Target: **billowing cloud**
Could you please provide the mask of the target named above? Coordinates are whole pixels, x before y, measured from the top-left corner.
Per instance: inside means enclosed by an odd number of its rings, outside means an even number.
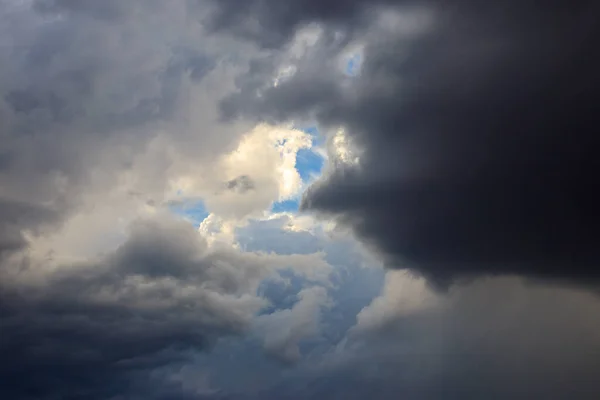
[[[299,344],[300,340],[317,336],[320,332],[321,309],[327,306],[327,297],[325,288],[316,286],[301,290],[297,295],[298,300],[292,308],[282,310],[260,317],[257,322],[261,330],[265,331],[265,339],[264,346],[268,353],[285,363],[294,363],[301,359]]]
[[[197,168],[230,149],[249,125],[220,123],[215,100],[232,88],[236,69],[242,68],[249,48],[221,38],[208,37],[197,22],[203,13],[202,8],[193,8],[182,2],[169,6],[159,2],[131,2],[127,6],[111,0],[98,7],[95,2],[45,1],[6,2],[2,2],[0,11],[3,24],[0,87],[0,115],[3,121],[0,137],[0,200],[11,217],[2,219],[2,247],[13,248],[18,245],[23,230],[35,231],[56,223],[90,204],[90,198],[121,188],[159,202],[173,175],[183,174],[187,168]],[[232,54],[238,54],[238,60],[232,60]]]
[[[182,179],[182,185],[186,193],[199,195],[203,197],[209,210],[223,218],[241,218],[261,215],[270,208],[273,202],[289,199],[299,195],[302,188],[302,179],[295,167],[298,151],[312,147],[312,139],[309,134],[299,130],[285,127],[260,124],[242,136],[237,147],[232,151],[223,155],[213,164],[214,174],[199,177],[190,175]],[[220,177],[225,183],[219,182]]]
[[[511,273],[588,282],[597,279],[598,203],[595,177],[600,169],[596,158],[597,88],[596,72],[600,58],[595,43],[599,33],[591,17],[597,10],[594,3],[586,2],[568,7],[554,3],[541,9],[528,2],[509,1],[480,7],[461,0],[450,7],[439,2],[397,2],[380,5],[352,1],[343,12],[335,13],[337,2],[295,3],[307,7],[305,12],[285,14],[296,24],[308,19],[321,22],[325,30],[313,49],[296,63],[296,73],[280,84],[255,94],[261,73],[269,80],[283,55],[254,69],[252,78],[240,83],[241,92],[223,103],[226,112],[284,120],[312,116],[335,131],[340,127],[361,152],[359,168],[336,168],[306,193],[303,208],[336,216],[389,257],[389,265],[411,266],[440,284],[462,276]],[[258,6],[263,2],[250,2],[267,34],[276,29],[292,43],[295,37],[277,24],[283,10]],[[363,53],[360,75],[348,77],[341,72],[335,57],[360,44]]]
[[[570,5],[510,0],[492,4],[410,0],[176,1],[0,0],[0,377],[0,397],[14,399],[213,399],[578,398],[597,398],[600,351],[597,235],[598,115],[598,7],[590,0]]]
[[[337,398],[361,399],[367,397],[386,400],[400,397],[424,399],[453,399],[486,397],[524,399],[534,397],[560,399],[572,396],[584,399],[594,399],[599,388],[595,377],[600,367],[598,362],[600,322],[598,317],[600,302],[595,295],[579,290],[528,284],[519,278],[511,277],[479,280],[465,285],[455,285],[444,295],[424,289],[422,278],[415,279],[399,271],[391,271],[382,294],[360,313],[358,323],[347,338],[326,359],[296,371],[273,386],[250,398],[274,399]],[[399,290],[405,297],[400,299]]]
[[[245,202],[233,202],[222,214],[227,216],[264,211],[279,198],[298,194],[300,180],[294,168],[295,151],[312,144],[302,132],[281,128],[276,139],[276,127],[261,136],[254,150],[266,151],[267,163],[252,168],[252,160],[241,164],[234,154],[244,134],[252,131],[252,124],[221,122],[217,101],[233,88],[234,77],[242,71],[253,47],[216,35],[207,35],[200,22],[205,12],[203,6],[180,2],[167,6],[161,2],[105,2],[33,1],[1,3],[3,71],[0,75],[0,210],[0,270],[2,375],[4,398],[115,398],[182,393],[182,388],[157,378],[151,388],[143,385],[158,368],[180,364],[193,354],[211,349],[220,337],[247,334],[258,311],[269,303],[256,293],[260,282],[284,268],[316,270],[329,267],[320,254],[286,255],[241,252],[230,242],[213,245],[206,233],[168,215],[168,207],[181,191],[181,198],[206,196],[208,206],[214,189],[228,186],[224,183],[243,176],[242,187],[271,185],[248,211],[235,209]],[[270,149],[279,137],[290,142]],[[191,179],[195,192],[184,186]]]
[[[251,261],[245,265],[233,254],[211,254],[199,236],[188,223],[151,220],[135,224],[126,242],[113,253],[93,263],[63,267],[53,272],[44,272],[44,265],[29,264],[26,271],[3,274],[1,287],[2,299],[2,351],[4,355],[0,369],[7,379],[1,390],[7,398],[40,398],[73,397],[105,398],[121,393],[136,374],[185,357],[185,351],[202,351],[211,346],[220,335],[240,334],[248,326],[251,316],[264,304],[249,290],[262,273],[262,266]],[[223,262],[227,267],[216,268]]]
[[[166,216],[156,216],[134,222],[124,243],[111,253],[83,264],[63,265],[53,269],[35,259],[27,258],[18,263],[4,263],[0,290],[2,301],[2,340],[0,346],[4,356],[0,366],[1,375],[10,378],[0,391],[10,398],[54,398],[58,395],[104,398],[122,393],[129,383],[135,384],[137,378],[146,379],[151,371],[166,364],[180,362],[193,353],[211,348],[220,336],[247,333],[257,312],[269,303],[259,296],[257,290],[261,280],[277,275],[277,269],[291,268],[301,273],[306,269],[327,266],[318,255],[280,255],[260,253],[243,253],[231,247],[210,247],[204,238],[189,223]],[[308,334],[306,325],[295,328],[305,313],[308,318],[320,293],[307,288],[305,299],[292,312],[294,319],[286,321],[276,316],[277,328],[298,332],[287,340],[292,347],[294,338]],[[264,334],[268,343],[280,340],[271,335],[277,330],[269,330]]]

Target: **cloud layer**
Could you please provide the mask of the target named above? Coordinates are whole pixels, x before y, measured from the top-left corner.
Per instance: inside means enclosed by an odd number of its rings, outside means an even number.
[[[598,295],[598,144],[598,6],[590,0],[571,4],[509,0],[486,5],[468,1],[410,0],[174,1],[144,0],[0,0],[0,386],[0,397],[18,400],[89,399],[360,399],[567,398],[594,399],[600,391],[600,299]]]

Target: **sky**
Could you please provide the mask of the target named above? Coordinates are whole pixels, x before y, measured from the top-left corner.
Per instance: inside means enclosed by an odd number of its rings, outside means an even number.
[[[600,211],[600,136],[600,52],[597,2],[519,1],[486,2],[426,0],[170,0],[0,0],[0,398],[19,400],[90,399],[94,400],[415,399],[596,399],[600,390]]]

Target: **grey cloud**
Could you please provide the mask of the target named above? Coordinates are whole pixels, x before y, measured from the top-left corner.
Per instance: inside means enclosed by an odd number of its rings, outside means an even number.
[[[355,17],[342,11],[336,20],[364,44],[361,74],[346,78],[331,60],[345,48],[324,40],[299,63],[297,73],[276,87],[267,84],[278,65],[260,67],[263,83],[256,76],[239,82],[240,92],[222,104],[227,115],[251,115],[278,120],[314,117],[324,128],[342,126],[362,152],[360,168],[353,171],[338,169],[310,188],[303,198],[302,208],[336,217],[385,254],[391,266],[410,266],[444,287],[457,277],[511,273],[586,283],[598,280],[597,227],[600,215],[597,209],[598,136],[594,133],[598,124],[598,74],[600,59],[596,44],[599,32],[593,16],[598,12],[595,2],[582,2],[568,6],[555,1],[538,8],[531,2],[513,1],[482,5],[460,0],[449,6],[435,1],[389,3],[388,15],[404,15],[409,19],[419,11],[431,14],[431,22],[408,34],[398,21],[393,27],[384,27],[370,10],[358,13],[369,17],[370,25],[358,24]],[[328,10],[335,10],[337,2],[319,2],[323,5],[298,14],[297,21],[330,21]],[[261,2],[255,2],[261,21],[276,21],[282,9],[271,10]],[[290,39],[286,29],[267,22],[264,30],[275,30]],[[372,6],[351,3],[352,14]],[[322,49],[331,50],[328,57],[312,56],[326,53]],[[307,3],[294,2],[299,8]]]
[[[302,357],[299,346],[301,341],[318,336],[321,329],[322,309],[327,307],[329,300],[325,288],[317,286],[301,289],[297,296],[298,300],[291,308],[277,311],[273,313],[259,317],[257,323],[265,332],[264,346],[268,354],[277,360],[285,364],[293,364],[298,362]]]
[[[27,243],[23,235],[23,230],[38,231],[43,230],[45,226],[54,224],[60,215],[56,210],[46,207],[24,202],[19,202],[7,200],[0,198],[0,261],[2,260],[2,256],[21,249],[26,246]]]
[[[284,80],[275,87],[271,84],[286,52],[289,51],[289,43],[278,52],[273,52],[268,56],[262,57],[251,62],[248,73],[237,80],[238,92],[224,99],[221,104],[221,110],[224,117],[231,118],[241,115],[245,115],[275,123],[284,121],[291,118],[310,119],[321,117],[332,110],[337,104],[344,101],[343,83],[348,81],[339,71],[335,58],[353,38],[352,33],[346,32],[341,33],[327,26],[322,26],[323,30],[319,36],[316,45],[308,49],[302,57],[292,60],[297,69],[292,77]]]
[[[261,300],[251,295],[252,282],[262,275],[262,266],[251,259],[238,265],[228,263],[242,260],[225,252],[208,253],[192,227],[182,221],[151,220],[139,222],[132,230],[129,239],[113,254],[94,264],[63,266],[55,272],[44,273],[41,265],[29,271],[36,276],[42,274],[41,283],[20,279],[3,279],[0,285],[1,336],[0,347],[3,356],[0,367],[3,384],[0,390],[2,397],[15,399],[94,398],[102,399],[139,394],[133,388],[148,380],[151,372],[158,367],[185,362],[194,352],[208,350],[220,336],[242,334],[249,326],[250,319],[262,304]],[[168,386],[155,383],[158,392]]]
[[[15,248],[25,244],[21,236],[26,231],[35,232],[51,223],[58,224],[84,206],[84,197],[92,197],[94,192],[106,193],[116,186],[122,173],[136,173],[138,186],[132,188],[151,198],[165,187],[172,162],[193,155],[196,160],[207,160],[227,150],[241,132],[239,126],[220,124],[217,136],[212,131],[218,123],[215,111],[217,98],[227,91],[228,76],[214,67],[218,65],[235,68],[230,52],[237,54],[239,63],[243,63],[243,53],[240,46],[213,36],[209,37],[198,23],[205,7],[188,7],[188,2],[177,2],[169,5],[160,1],[101,1],[36,0],[32,2],[1,2],[0,18],[3,22],[0,86],[0,202],[10,204],[11,218],[0,220],[0,231],[6,246]],[[156,162],[154,171],[141,170],[135,161],[147,151],[149,144],[166,131],[168,135],[171,154]],[[19,216],[25,209],[46,210],[54,216],[49,219],[37,212]],[[199,105],[193,93],[205,89],[205,100]]]
[[[226,186],[228,190],[235,191],[239,193],[244,193],[250,190],[254,190],[255,186],[254,182],[248,175],[242,175],[238,177],[227,182]]]
[[[129,2],[125,3],[119,1],[109,0],[102,2],[98,2],[86,0],[79,1],[67,0],[36,0],[33,4],[35,10],[44,13],[54,14],[57,13],[78,13],[87,15],[96,18],[113,20],[121,18],[134,11],[136,7],[135,2]]]
[[[594,295],[576,290],[526,284],[517,278],[495,278],[453,287],[441,303],[434,307],[408,315],[392,315],[388,324],[349,338],[347,342],[324,362],[309,365],[290,374],[272,387],[250,398],[323,399],[337,398],[344,399],[453,399],[476,398],[520,399],[537,398],[561,399],[568,398],[595,399],[600,388],[596,378],[599,371],[600,338],[599,299]]]
[[[217,31],[222,30],[239,36],[245,39],[255,41],[267,48],[277,48],[283,45],[295,32],[299,28],[312,22],[324,23],[342,30],[361,25],[365,22],[365,12],[374,7],[394,3],[394,0],[379,0],[368,2],[360,0],[331,0],[327,1],[309,0],[295,0],[284,4],[275,0],[252,0],[241,3],[234,0],[226,0],[224,1],[216,1],[211,18],[210,27]],[[412,3],[408,1],[401,1],[405,3]]]

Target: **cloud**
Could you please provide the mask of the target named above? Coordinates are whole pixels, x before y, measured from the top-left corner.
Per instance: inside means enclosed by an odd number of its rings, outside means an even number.
[[[159,215],[134,222],[130,228],[126,241],[114,251],[98,259],[81,264],[64,265],[51,269],[33,259],[26,259],[27,265],[5,263],[0,288],[2,303],[2,340],[0,346],[4,355],[0,367],[1,375],[9,378],[0,391],[10,398],[45,398],[85,396],[92,398],[104,398],[124,393],[158,368],[183,362],[196,353],[212,348],[219,337],[248,334],[257,312],[267,305],[267,301],[257,295],[258,285],[265,279],[276,276],[279,269],[289,267],[302,273],[307,267],[316,268],[325,264],[315,255],[280,255],[261,253],[243,253],[231,247],[211,247],[188,222]],[[279,318],[278,328],[298,332],[292,336],[298,340],[313,331],[305,323],[301,324],[301,329],[294,328],[319,296],[318,289],[308,289],[300,295],[304,298],[292,312],[294,319]],[[265,332],[267,343],[276,343],[275,330]],[[291,338],[287,346],[295,346]]]
[[[594,127],[598,124],[596,73],[600,59],[595,44],[598,34],[591,17],[597,10],[591,1],[567,7],[554,3],[540,9],[529,3],[513,1],[483,8],[461,0],[450,8],[440,2],[392,2],[379,6],[354,1],[341,11],[337,2],[297,2],[289,8],[307,7],[296,16],[276,7],[263,7],[263,2],[250,2],[244,13],[260,21],[266,34],[284,38],[275,55],[252,70],[252,79],[239,80],[240,92],[222,104],[228,115],[244,115],[283,120],[314,116],[322,126],[335,131],[341,126],[361,154],[358,168],[336,167],[306,193],[301,208],[337,217],[388,257],[390,266],[410,266],[435,282],[446,286],[457,277],[512,273],[585,283],[598,280],[597,229],[598,224],[596,174],[600,170],[595,152],[598,142]],[[324,32],[313,47],[296,62],[296,72],[286,81],[255,94],[261,78],[267,81],[295,39],[287,28],[307,21],[321,22]],[[360,76],[346,77],[332,59],[359,43],[363,53]]]
[[[422,279],[415,279],[406,271],[387,272],[382,295],[374,299],[372,303],[357,314],[357,325],[353,328],[357,331],[366,330],[375,330],[395,321],[400,318],[421,313],[431,308],[439,305],[440,299],[432,293],[426,282]]]
[[[292,308],[281,310],[259,317],[257,321],[260,330],[264,330],[264,345],[267,352],[278,360],[284,363],[295,363],[301,359],[299,344],[301,340],[317,336],[320,332],[321,309],[327,306],[328,300],[326,289],[318,286],[303,289],[297,294],[298,300]]]
[[[231,180],[227,182],[227,189],[232,190],[236,190],[241,193],[254,189],[254,184],[250,177],[246,175],[242,175],[238,177]]]
[[[186,168],[198,168],[228,150],[250,126],[242,123],[220,124],[216,100],[232,89],[236,68],[243,67],[249,48],[215,36],[209,38],[197,21],[204,12],[202,8],[189,8],[184,1],[168,7],[160,2],[132,2],[127,5],[112,1],[102,3],[58,1],[3,2],[0,13],[3,24],[0,87],[0,117],[4,121],[0,133],[0,201],[16,212],[9,220],[2,218],[0,232],[10,238],[8,246],[16,247],[24,231],[36,231],[52,224],[56,226],[93,202],[94,194],[103,195],[119,186],[159,202],[173,175],[182,175]],[[227,60],[237,53],[238,61]],[[217,128],[220,135],[210,133]]]
[[[0,0],[0,354],[0,397],[15,399],[130,399],[457,398],[594,398],[600,366],[597,233],[597,113],[597,8],[591,1],[566,6],[553,1],[541,8],[526,0],[480,5],[465,1],[351,0],[236,1]]]
[[[597,380],[600,324],[598,309],[600,302],[593,294],[579,290],[528,284],[519,278],[511,277],[476,280],[466,285],[453,285],[448,295],[424,290],[422,278],[411,278],[401,271],[390,271],[383,294],[361,312],[356,328],[328,357],[296,371],[253,397],[266,399],[339,398],[359,399],[367,397],[385,400],[401,397],[425,399],[451,399],[484,397],[526,399],[531,397],[564,398],[574,395],[579,398],[594,399],[598,389]],[[438,301],[415,308],[415,293],[420,293],[416,298],[426,295]],[[374,325],[365,322],[383,318],[387,323]],[[384,309],[380,306],[384,303],[396,305]]]
[[[175,221],[151,220],[136,222],[126,242],[113,253],[94,263],[62,267],[54,272],[46,272],[43,265],[29,265],[27,271],[16,274],[2,274],[2,351],[4,355],[0,368],[2,376],[8,377],[1,390],[9,398],[45,398],[86,396],[92,398],[101,398],[121,393],[136,376],[166,363],[184,359],[187,351],[203,351],[212,346],[219,336],[242,333],[247,327],[252,316],[264,303],[247,289],[264,273],[261,266],[251,262],[241,265],[234,254],[211,254],[198,235],[189,224]],[[230,267],[215,268],[220,262]]]
[[[54,221],[57,217],[56,213],[51,209],[33,204],[0,199],[0,220],[3,222],[0,225],[0,260],[4,256],[20,249],[26,245],[26,241],[21,233],[22,229],[33,229],[38,228],[44,224],[48,224]]]
[[[335,1],[321,2],[310,0],[306,1],[302,0],[291,2],[288,7],[281,7],[276,1],[250,1],[241,6],[234,1],[215,2],[212,14],[212,21],[210,25],[214,30],[231,32],[238,36],[253,40],[268,48],[276,48],[285,43],[303,23],[309,23],[315,20],[332,19],[344,20],[357,14],[357,9],[361,6],[360,1],[351,1],[345,2]]]
[[[1,35],[3,71],[0,75],[0,115],[4,122],[0,131],[0,311],[2,361],[0,367],[2,397],[19,399],[88,398],[199,398],[181,383],[171,381],[172,370],[189,362],[198,353],[210,350],[223,337],[248,335],[256,314],[268,303],[256,293],[261,280],[277,276],[280,268],[327,270],[327,265],[320,254],[282,256],[274,254],[240,252],[232,242],[215,243],[184,221],[176,219],[167,211],[174,199],[184,202],[206,195],[210,204],[211,190],[234,178],[248,174],[253,180],[266,176],[275,189],[265,196],[264,210],[279,197],[279,172],[294,164],[293,135],[288,144],[270,152],[267,170],[240,170],[224,162],[254,125],[243,121],[230,123],[219,121],[218,100],[233,89],[233,81],[254,49],[217,35],[208,36],[198,21],[205,11],[184,1],[165,8],[162,2],[57,2],[2,2],[0,16],[9,35]],[[285,195],[297,190],[286,175]],[[238,214],[239,201],[228,208]],[[263,140],[256,149],[273,144]],[[285,151],[286,161],[282,163],[279,150]],[[305,143],[296,133],[299,148]],[[156,376],[164,368],[169,376]],[[226,221],[233,227],[239,221]]]
[[[178,187],[182,187],[185,195],[202,197],[208,210],[222,218],[229,219],[240,219],[259,216],[269,209],[274,202],[289,199],[299,195],[302,188],[302,179],[295,167],[298,152],[303,149],[308,149],[313,145],[310,135],[299,130],[281,126],[259,124],[241,136],[236,147],[230,151],[222,154],[209,166],[211,173],[199,175],[193,171],[181,177]]]

